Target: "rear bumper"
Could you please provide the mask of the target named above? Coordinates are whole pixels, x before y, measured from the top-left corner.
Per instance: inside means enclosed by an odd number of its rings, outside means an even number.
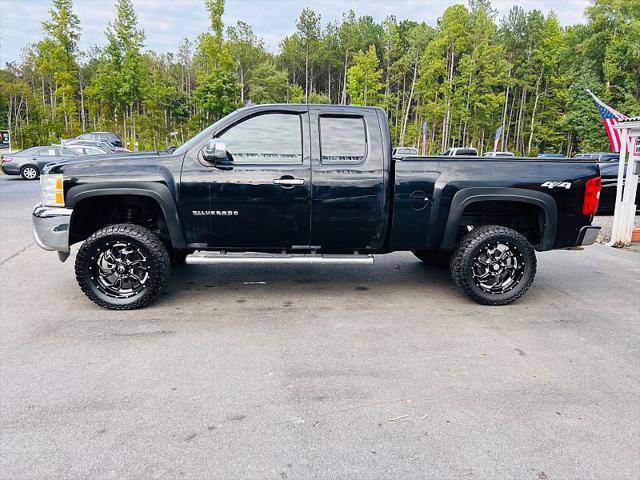
[[[597,237],[601,227],[599,226],[583,226],[580,230],[576,243],[577,246],[585,246],[592,245],[595,241]]]
[[[3,163],[0,168],[1,168],[2,172],[7,175],[17,175],[21,172],[18,166],[11,162],[8,163]]]
[[[38,246],[46,250],[51,250],[65,253],[69,253],[69,228],[72,209],[57,207],[47,207],[37,204],[34,208],[32,214],[34,240]]]

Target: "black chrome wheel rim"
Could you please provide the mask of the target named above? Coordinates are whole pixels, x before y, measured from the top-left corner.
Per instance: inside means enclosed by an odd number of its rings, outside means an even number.
[[[96,252],[92,265],[92,280],[99,291],[113,298],[124,299],[132,297],[138,294],[146,288],[149,277],[149,267],[147,258],[137,246],[127,242],[115,242],[107,244]]]
[[[474,257],[472,267],[472,275],[474,282],[478,288],[487,293],[492,294],[503,294],[508,292],[517,286],[521,281],[524,275],[525,264],[523,255],[517,247],[510,242],[502,241],[494,241],[483,246]]]

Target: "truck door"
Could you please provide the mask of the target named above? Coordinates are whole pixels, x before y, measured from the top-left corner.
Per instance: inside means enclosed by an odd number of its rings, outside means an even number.
[[[386,186],[385,149],[383,137],[387,132],[382,133],[376,109],[347,107],[328,110],[319,106],[309,108],[312,144],[312,211],[311,244],[327,252],[380,250],[383,246],[385,237],[387,202]]]
[[[310,219],[310,198],[311,178],[308,137],[309,127],[307,109],[300,111],[289,110],[260,112],[243,118],[214,136],[226,144],[229,160],[221,165],[209,167],[211,233],[209,246],[230,249],[289,249],[297,247],[303,248],[309,245]]]

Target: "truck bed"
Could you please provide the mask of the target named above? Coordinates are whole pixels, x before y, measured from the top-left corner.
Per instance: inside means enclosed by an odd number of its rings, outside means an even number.
[[[532,209],[540,209],[540,240],[536,246],[539,251],[575,245],[577,232],[584,226],[589,225],[592,217],[580,215],[586,181],[599,175],[598,164],[587,160],[510,157],[487,158],[481,157],[461,157],[415,156],[394,160],[392,167],[394,173],[393,216],[389,246],[391,250],[416,249],[416,245],[425,250],[445,250],[453,248],[457,231],[452,232],[452,224],[466,215],[482,216],[484,211],[497,208],[493,201],[500,199],[502,207],[508,208],[503,214],[524,218],[531,214]]]

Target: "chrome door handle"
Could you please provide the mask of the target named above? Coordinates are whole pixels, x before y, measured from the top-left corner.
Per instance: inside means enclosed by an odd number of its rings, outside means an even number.
[[[283,186],[293,186],[302,185],[306,184],[304,179],[296,178],[280,178],[278,179],[274,179],[272,183]]]

